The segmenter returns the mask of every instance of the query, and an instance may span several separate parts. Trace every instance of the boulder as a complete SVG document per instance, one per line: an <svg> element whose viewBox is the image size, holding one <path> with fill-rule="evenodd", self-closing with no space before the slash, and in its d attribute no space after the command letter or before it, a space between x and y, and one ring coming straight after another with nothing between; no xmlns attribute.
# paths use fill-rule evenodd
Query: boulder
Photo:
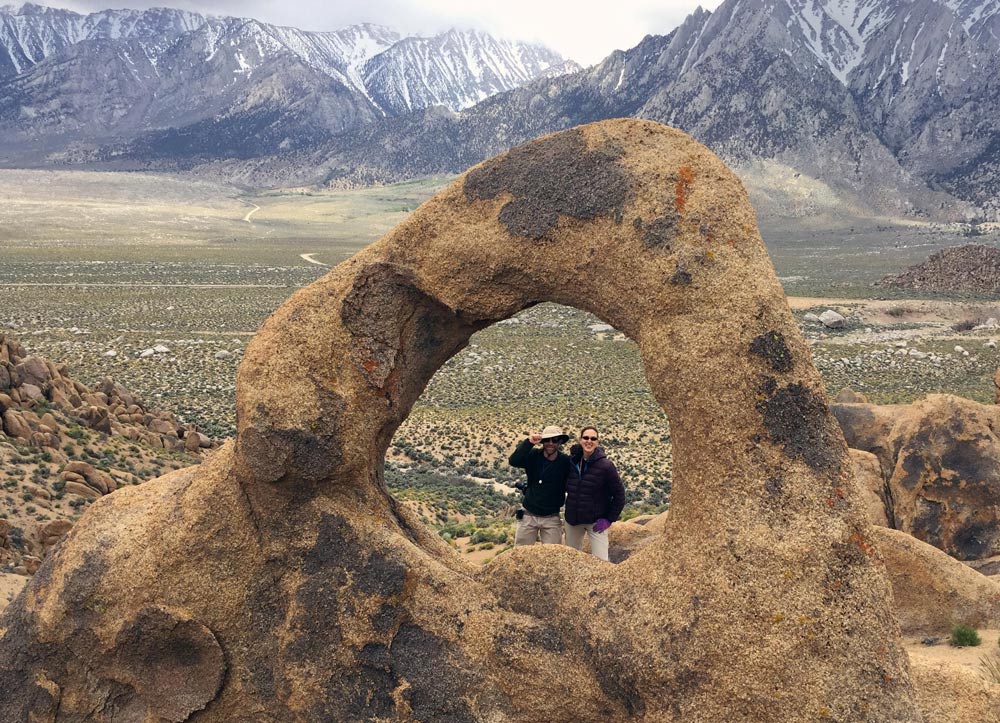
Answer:
<svg viewBox="0 0 1000 723"><path fill-rule="evenodd" d="M177 424L167 419L155 418L148 423L148 428L152 431L158 434L176 436L178 431Z"/></svg>
<svg viewBox="0 0 1000 723"><path fill-rule="evenodd" d="M886 499L886 488L879 460L874 454L855 449L850 450L855 477L859 484L862 499L870 521L874 524L884 527L890 526L890 522L887 512L889 505Z"/></svg>
<svg viewBox="0 0 1000 723"><path fill-rule="evenodd" d="M826 310L819 315L819 320L826 328L843 328L846 323L846 318L834 310Z"/></svg>
<svg viewBox="0 0 1000 723"><path fill-rule="evenodd" d="M856 392L849 387L845 387L837 394L834 400L835 403L868 403L868 399L862 394Z"/></svg>
<svg viewBox="0 0 1000 723"><path fill-rule="evenodd" d="M1000 430L1000 409L949 395L932 395L913 404L885 406L856 404L836 404L831 407L851 448L872 452L879 458L887 492L884 497L891 526L910 533L961 560L971 560L1000 554L1000 440L993 430Z"/></svg>
<svg viewBox="0 0 1000 723"><path fill-rule="evenodd" d="M96 499L102 496L99 491L87 484L74 481L68 481L63 488L64 494L71 495L75 495L89 499Z"/></svg>
<svg viewBox="0 0 1000 723"><path fill-rule="evenodd" d="M14 409L7 409L3 414L3 431L9 436L27 441L31 438L32 430L25 420L22 414Z"/></svg>
<svg viewBox="0 0 1000 723"><path fill-rule="evenodd" d="M201 447L198 435L190 430L185 432L184 441L184 447L187 452L195 452L199 451Z"/></svg>
<svg viewBox="0 0 1000 723"><path fill-rule="evenodd" d="M1000 555L999 555L976 560L964 561L968 566L987 576L993 576L1000 575Z"/></svg>
<svg viewBox="0 0 1000 723"><path fill-rule="evenodd" d="M609 560L616 563L623 562L664 532L667 513L655 516L649 515L634 518L628 521L614 523L608 531L609 539Z"/></svg>
<svg viewBox="0 0 1000 723"><path fill-rule="evenodd" d="M39 529L38 534L38 538L45 554L46 554L72 529L73 525L71 521L64 519L60 519L51 521Z"/></svg>
<svg viewBox="0 0 1000 723"><path fill-rule="evenodd" d="M971 666L937 660L930 653L911 649L910 664L916 692L924 723L993 723L1000 720L1000 685L984 676L981 670Z"/></svg>
<svg viewBox="0 0 1000 723"><path fill-rule="evenodd" d="M98 406L90 405L74 409L74 416L87 426L97 431L107 434L111 434L111 420L106 405Z"/></svg>
<svg viewBox="0 0 1000 723"><path fill-rule="evenodd" d="M37 402L45 399L45 395L40 387L30 383L25 382L20 385L18 389L20 394L21 403Z"/></svg>
<svg viewBox="0 0 1000 723"><path fill-rule="evenodd" d="M1000 411L993 405L985 405L949 395L931 395L909 407L894 426L889 442L896 453L889 483L892 494L896 526L962 560L983 558L1000 553L1000 440L994 430L1000 431Z"/></svg>
<svg viewBox="0 0 1000 723"><path fill-rule="evenodd" d="M53 376L44 359L36 356L29 356L15 366L21 380L21 384L31 384L41 389L46 387Z"/></svg>
<svg viewBox="0 0 1000 723"><path fill-rule="evenodd" d="M904 633L946 635L956 622L980 628L1000 628L1000 583L965 565L939 550L903 532L886 528L875 528L876 545L885 559L893 587L896 616Z"/></svg>
<svg viewBox="0 0 1000 723"><path fill-rule="evenodd" d="M108 494L116 489L116 484L112 478L106 473L82 461L72 461L66 465L62 474L62 478L67 480L71 479L70 474L82 478L85 483L91 487L101 495Z"/></svg>

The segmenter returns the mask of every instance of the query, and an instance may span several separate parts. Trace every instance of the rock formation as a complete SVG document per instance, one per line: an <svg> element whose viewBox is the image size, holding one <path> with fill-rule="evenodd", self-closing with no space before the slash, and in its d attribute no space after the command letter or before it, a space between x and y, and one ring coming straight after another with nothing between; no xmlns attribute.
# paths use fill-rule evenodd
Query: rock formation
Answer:
<svg viewBox="0 0 1000 723"><path fill-rule="evenodd" d="M125 485L135 484L153 475L155 469L187 466L218 445L191 426L181 425L170 413L148 407L137 396L107 377L93 389L69 377L66 367L27 353L14 339L0 332L0 468L4 473L4 520L0 520L0 563L6 571L22 575L34 574L45 555L68 530L87 504ZM5 526L14 537L4 540ZM0 611L8 602L0 598Z"/></svg>
<svg viewBox="0 0 1000 723"><path fill-rule="evenodd" d="M164 449L194 451L215 446L210 440L192 427L182 425L168 412L149 408L136 396L108 376L93 388L69 377L66 366L34 355L28 355L17 341L0 332L0 432L32 446L50 448L55 455L61 455L59 449L65 440L55 419L51 414L36 414L37 408L46 405L62 411L86 426L99 432L118 435Z"/></svg>
<svg viewBox="0 0 1000 723"><path fill-rule="evenodd" d="M926 261L908 268L899 274L887 276L879 281L878 286L897 287L923 291L937 291L994 293L1000 290L1000 249L980 244L967 244L962 246L941 250L931 255Z"/></svg>
<svg viewBox="0 0 1000 723"><path fill-rule="evenodd" d="M716 157L683 133L646 121L616 119L544 137L471 169L381 240L295 295L272 315L247 349L237 380L238 437L202 464L97 500L0 620L0 720L198 720L602 721L921 720L891 605L890 586L855 482L850 457L767 255L742 186ZM663 535L617 566L562 546L519 547L476 572L387 494L381 464L390 439L435 371L477 331L544 299L588 310L637 341L652 390L671 420L675 467L670 523Z"/></svg>
<svg viewBox="0 0 1000 723"><path fill-rule="evenodd" d="M834 404L832 408L850 447L875 454L880 462L884 484L882 497L890 527L901 530L935 546L960 560L974 560L1000 554L1000 436L1000 406L981 404L951 395L931 395L910 405Z"/></svg>

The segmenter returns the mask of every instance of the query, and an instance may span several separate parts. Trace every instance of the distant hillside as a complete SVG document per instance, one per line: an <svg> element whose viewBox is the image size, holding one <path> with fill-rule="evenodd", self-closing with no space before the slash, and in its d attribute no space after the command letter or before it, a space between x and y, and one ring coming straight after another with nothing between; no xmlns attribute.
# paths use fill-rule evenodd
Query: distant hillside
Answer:
<svg viewBox="0 0 1000 723"><path fill-rule="evenodd" d="M978 244L970 244L943 250L932 255L923 263L910 267L899 274L883 278L878 285L925 291L966 292L975 293L994 293L1000 291L1000 249Z"/></svg>

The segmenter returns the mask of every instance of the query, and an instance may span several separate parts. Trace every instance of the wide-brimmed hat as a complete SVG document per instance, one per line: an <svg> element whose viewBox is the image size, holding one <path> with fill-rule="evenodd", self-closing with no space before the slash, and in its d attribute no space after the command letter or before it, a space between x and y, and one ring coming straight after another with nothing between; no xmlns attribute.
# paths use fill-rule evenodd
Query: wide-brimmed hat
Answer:
<svg viewBox="0 0 1000 723"><path fill-rule="evenodd" d="M544 427L541 433L541 437L543 441L550 439L564 444L569 438L560 427L552 425Z"/></svg>

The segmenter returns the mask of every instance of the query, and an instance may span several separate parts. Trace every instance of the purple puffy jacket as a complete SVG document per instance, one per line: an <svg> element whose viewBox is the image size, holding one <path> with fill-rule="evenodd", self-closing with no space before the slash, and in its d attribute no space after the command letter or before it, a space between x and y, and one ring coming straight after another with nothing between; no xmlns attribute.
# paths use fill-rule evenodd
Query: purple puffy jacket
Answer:
<svg viewBox="0 0 1000 723"><path fill-rule="evenodd" d="M601 518L613 522L618 519L625 504L625 491L617 470L614 465L606 456L602 448L598 446L588 460L583 460L582 449L577 444L570 450L573 466L566 483L567 495L565 506L565 520L570 525L590 524Z"/></svg>

